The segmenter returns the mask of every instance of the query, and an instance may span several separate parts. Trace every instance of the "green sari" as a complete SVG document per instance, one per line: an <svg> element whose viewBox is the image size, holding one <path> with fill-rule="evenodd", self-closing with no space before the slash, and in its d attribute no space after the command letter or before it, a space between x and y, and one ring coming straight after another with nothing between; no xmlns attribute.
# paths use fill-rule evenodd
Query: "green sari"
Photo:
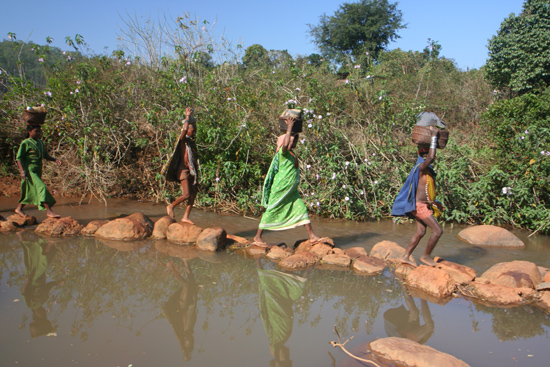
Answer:
<svg viewBox="0 0 550 367"><path fill-rule="evenodd" d="M300 171L295 157L290 151L284 152L280 149L276 154L272 162L264 183L262 203L266 210L261 219L259 229L268 230L284 230L293 228L310 223L307 209L298 191L298 187L300 180Z"/></svg>
<svg viewBox="0 0 550 367"><path fill-rule="evenodd" d="M26 204L37 205L40 210L45 210L43 203L53 206L56 202L44 183L41 178L42 174L42 160L46 155L45 147L41 140L28 138L21 143L15 160L20 161L26 174L26 179L22 180L21 185L21 195L19 203Z"/></svg>

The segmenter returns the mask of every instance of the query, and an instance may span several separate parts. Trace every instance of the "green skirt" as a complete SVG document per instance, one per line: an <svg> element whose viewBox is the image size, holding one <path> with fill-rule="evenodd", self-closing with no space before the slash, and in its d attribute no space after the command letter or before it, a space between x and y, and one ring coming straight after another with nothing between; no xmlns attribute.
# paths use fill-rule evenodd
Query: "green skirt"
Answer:
<svg viewBox="0 0 550 367"><path fill-rule="evenodd" d="M57 202L50 193L41 178L41 167L37 166L30 166L28 168L28 175L26 179L21 181L21 195L19 203L24 204L37 205L40 210L45 210L43 203L49 204L50 208Z"/></svg>

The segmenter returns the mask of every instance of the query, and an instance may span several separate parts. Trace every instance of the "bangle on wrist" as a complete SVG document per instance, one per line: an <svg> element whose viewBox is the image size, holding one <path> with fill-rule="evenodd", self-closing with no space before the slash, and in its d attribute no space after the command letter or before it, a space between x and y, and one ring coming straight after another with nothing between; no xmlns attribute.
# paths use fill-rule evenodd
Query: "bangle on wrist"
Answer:
<svg viewBox="0 0 550 367"><path fill-rule="evenodd" d="M437 149L437 137L433 136L432 135L431 140L430 149Z"/></svg>

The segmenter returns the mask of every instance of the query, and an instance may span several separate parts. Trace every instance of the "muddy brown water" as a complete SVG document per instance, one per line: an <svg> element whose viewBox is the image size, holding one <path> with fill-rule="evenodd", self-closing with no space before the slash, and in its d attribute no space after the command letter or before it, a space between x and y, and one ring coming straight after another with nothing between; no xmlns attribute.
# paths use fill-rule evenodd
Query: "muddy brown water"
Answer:
<svg viewBox="0 0 550 367"><path fill-rule="evenodd" d="M201 253L185 260L160 251L167 242L147 240L134 243L105 243L92 238L53 239L39 237L30 229L21 233L0 234L0 366L13 366L349 366L358 365L328 342L338 340L335 327L343 340L353 337L345 346L357 352L372 340L389 336L407 337L463 360L472 366L547 366L550 358L550 316L531 305L507 309L487 307L463 298L456 298L445 304L432 303L409 295L388 270L378 276L359 276L350 271L314 269L285 274L267 259L256 260L240 252ZM512 231L527 244L523 250L481 248L465 244L455 237L465 226L447 226L433 254L474 268L479 275L495 263L514 260L526 260L550 268L550 236L531 236L525 231ZM390 240L405 246L414 231L414 225L397 225L390 221L363 223L314 219L312 225L319 235L332 237L338 247L363 246L368 251L379 241ZM108 207L96 201L78 206L78 200L62 199L54 209L63 216L71 216L84 224L90 221L141 212L155 220L166 214L163 205L124 200L110 200ZM201 227L221 226L229 233L252 238L257 228L258 220L194 210L191 218ZM289 231L265 233L266 242L291 244L305 236L305 229L300 228ZM1 198L0 215L9 216L17 203L15 198ZM43 220L46 214L31 208L27 212ZM414 255L424 250L425 239Z"/></svg>

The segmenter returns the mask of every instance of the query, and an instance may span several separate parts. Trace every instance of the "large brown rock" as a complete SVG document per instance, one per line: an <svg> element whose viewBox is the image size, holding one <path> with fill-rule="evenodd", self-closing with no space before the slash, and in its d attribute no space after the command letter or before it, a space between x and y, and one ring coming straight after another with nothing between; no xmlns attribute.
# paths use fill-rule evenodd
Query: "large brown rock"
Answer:
<svg viewBox="0 0 550 367"><path fill-rule="evenodd" d="M332 249L334 246L334 242L331 238L327 237L323 237L318 240L319 241L312 242L308 239L309 240L301 240L296 242L294 246L295 252L296 253L302 252L303 251L311 251L313 247L319 245L324 244L331 247Z"/></svg>
<svg viewBox="0 0 550 367"><path fill-rule="evenodd" d="M369 347L372 353L385 360L393 362L400 366L436 367L468 367L469 365L463 361L449 354L441 352L428 346L420 344L409 339L394 337L389 337L376 340L370 343Z"/></svg>
<svg viewBox="0 0 550 367"><path fill-rule="evenodd" d="M506 229L491 225L480 225L464 229L456 236L460 239L470 244L488 247L503 247L522 248L526 246L521 240Z"/></svg>
<svg viewBox="0 0 550 367"><path fill-rule="evenodd" d="M108 220L94 220L90 222L81 230L81 235L84 236L93 236L98 229L109 222Z"/></svg>
<svg viewBox="0 0 550 367"><path fill-rule="evenodd" d="M541 297L540 298L535 304L539 307L546 311L548 313L550 313L550 291L542 291L544 292L539 292L541 293Z"/></svg>
<svg viewBox="0 0 550 367"><path fill-rule="evenodd" d="M337 248L336 247L332 249L332 253L334 254L341 255L347 255L344 251L343 249ZM350 257L351 259L351 256Z"/></svg>
<svg viewBox="0 0 550 367"><path fill-rule="evenodd" d="M503 285L486 283L477 279L466 287L460 290L467 296L478 298L481 303L491 306L513 306L518 305L524 302L524 291L531 292L535 292L531 289L525 288L514 288ZM530 297L534 294L530 293L526 295Z"/></svg>
<svg viewBox="0 0 550 367"><path fill-rule="evenodd" d="M280 260L288 257L292 255L293 251L290 249L285 247L279 246L274 246L269 249L269 251L266 256L270 259L273 260Z"/></svg>
<svg viewBox="0 0 550 367"><path fill-rule="evenodd" d="M174 223L169 226L166 234L167 240L173 242L186 245L191 245L195 243L202 232L202 228L199 227L192 224L179 222L178 223Z"/></svg>
<svg viewBox="0 0 550 367"><path fill-rule="evenodd" d="M438 267L446 271L452 278L457 284L465 284L471 282L476 278L476 274L475 270L466 266L445 260L440 259L436 257L434 261L438 262Z"/></svg>
<svg viewBox="0 0 550 367"><path fill-rule="evenodd" d="M62 218L48 218L38 225L35 231L37 233L49 236L57 237L66 236L66 237L79 235L83 227L83 226L71 217L64 217Z"/></svg>
<svg viewBox="0 0 550 367"><path fill-rule="evenodd" d="M0 232L12 232L17 231L17 230L19 227L15 225L14 224L13 222L5 220L0 220Z"/></svg>
<svg viewBox="0 0 550 367"><path fill-rule="evenodd" d="M451 296L456 289L457 285L456 283L447 272L441 269L422 265L411 270L407 275L406 280L408 285L419 289L438 298L445 298Z"/></svg>
<svg viewBox="0 0 550 367"><path fill-rule="evenodd" d="M318 243L316 244L311 247L310 252L314 253L322 257L333 253L333 247L328 244L324 243Z"/></svg>
<svg viewBox="0 0 550 367"><path fill-rule="evenodd" d="M197 239L196 245L200 250L207 251L215 252L221 249L225 246L227 237L227 233L223 228L219 227L212 228L207 228L203 230Z"/></svg>
<svg viewBox="0 0 550 367"><path fill-rule="evenodd" d="M353 263L353 268L357 273L364 274L376 274L381 272L386 268L386 263L382 260L378 258L362 255L356 259Z"/></svg>
<svg viewBox="0 0 550 367"><path fill-rule="evenodd" d="M125 218L128 218L137 221L148 229L151 234L152 232L154 227L154 223L146 216L143 213L139 212L130 215Z"/></svg>
<svg viewBox="0 0 550 367"><path fill-rule="evenodd" d="M378 258L382 260L397 262L404 256L405 250L404 248L400 246L396 243L391 241L383 241L374 245L371 251L370 256Z"/></svg>
<svg viewBox="0 0 550 367"><path fill-rule="evenodd" d="M349 267L351 262L351 258L346 255L328 254L324 256L323 255L322 260L321 260L323 264L340 266L341 267Z"/></svg>
<svg viewBox="0 0 550 367"><path fill-rule="evenodd" d="M107 223L100 227L94 234L95 237L100 238L119 241L141 240L149 237L152 233L152 225L150 226L140 220L136 220L134 215L126 217L118 218Z"/></svg>
<svg viewBox="0 0 550 367"><path fill-rule="evenodd" d="M353 247L344 250L344 253L353 259L356 259L362 256L368 256L367 251L362 247Z"/></svg>
<svg viewBox="0 0 550 367"><path fill-rule="evenodd" d="M282 260L278 263L281 268L292 270L297 269L301 269L309 267L314 265L318 263L320 259L319 255L309 252L299 252L301 253L296 253Z"/></svg>
<svg viewBox="0 0 550 367"><path fill-rule="evenodd" d="M175 219L174 219L169 216L164 216L155 222L152 233L152 237L156 239L165 239L168 228L170 225L176 222Z"/></svg>
<svg viewBox="0 0 550 367"><path fill-rule="evenodd" d="M25 217L21 217L21 216L17 214L9 215L6 219L6 221L12 222L14 226L19 227L23 227L37 224L37 219L35 216L31 216L29 215Z"/></svg>
<svg viewBox="0 0 550 367"><path fill-rule="evenodd" d="M265 256L267 253L269 249L269 247L259 246L255 245L251 245L245 249L246 252L252 256Z"/></svg>
<svg viewBox="0 0 550 367"><path fill-rule="evenodd" d="M520 288L525 287L533 289L542 281L539 269L534 263L526 261L514 261L508 262L499 263L494 265L480 276L494 284L505 285L511 287Z"/></svg>

